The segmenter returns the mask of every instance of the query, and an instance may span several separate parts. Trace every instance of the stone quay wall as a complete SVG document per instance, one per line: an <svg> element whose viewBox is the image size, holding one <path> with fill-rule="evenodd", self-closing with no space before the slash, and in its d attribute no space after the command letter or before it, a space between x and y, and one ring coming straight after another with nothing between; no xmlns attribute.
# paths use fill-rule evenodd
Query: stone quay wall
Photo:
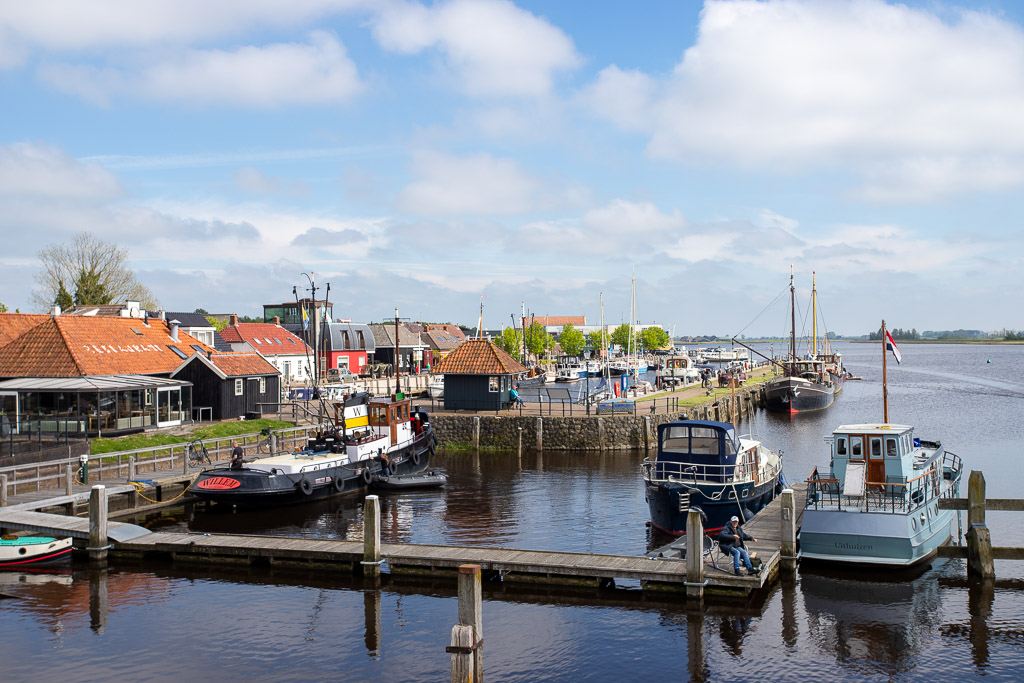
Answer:
<svg viewBox="0 0 1024 683"><path fill-rule="evenodd" d="M458 449L463 448L501 450L517 450L521 446L525 450L656 450L658 426L664 423L688 419L703 419L731 422L731 397L723 397L675 413L557 417L520 416L516 414L505 416L444 413L430 415L439 448ZM761 405L762 397L759 388L736 393L737 423L744 413Z"/></svg>

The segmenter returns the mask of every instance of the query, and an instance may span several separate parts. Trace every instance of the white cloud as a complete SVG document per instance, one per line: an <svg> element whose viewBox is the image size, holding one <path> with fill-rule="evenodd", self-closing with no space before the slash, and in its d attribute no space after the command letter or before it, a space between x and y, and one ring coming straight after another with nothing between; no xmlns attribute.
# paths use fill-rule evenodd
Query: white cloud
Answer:
<svg viewBox="0 0 1024 683"><path fill-rule="evenodd" d="M140 97L149 100L212 103L229 106L275 107L287 104L315 104L345 101L363 90L356 68L337 39L326 32L314 31L306 44L286 43L260 47L246 46L231 50L194 50L183 52L175 58L144 66L137 71L72 64L51 64L40 68L40 78L57 89L80 95L91 101L103 104L116 96Z"/></svg>
<svg viewBox="0 0 1024 683"><path fill-rule="evenodd" d="M859 197L887 201L932 199L953 191L1017 187L1024 183L1024 126L1020 126L1020 112L1024 110L1024 33L1019 26L984 12L960 11L947 20L925 9L887 4L881 0L821 1L800 0L734 1L709 0L702 11L697 41L686 52L671 77L656 87L642 74L608 67L585 93L595 111L627 128L653 131L647 151L654 157L778 172L825 169L851 171L864 177ZM647 106L656 91L654 106Z"/></svg>
<svg viewBox="0 0 1024 683"><path fill-rule="evenodd" d="M56 147L33 143L17 143L7 146L0 146L0 195L23 197L83 200L89 201L110 199L121 194L121 186L116 176L97 164L80 163Z"/></svg>
<svg viewBox="0 0 1024 683"><path fill-rule="evenodd" d="M416 54L432 47L443 53L447 68L458 78L461 89L475 97L504 96L541 96L551 91L556 72L575 69L581 62L572 41L565 33L545 20L502 0L452 0L427 7L414 2L400 2L389 5L379 13L374 22L374 33L383 48L406 54Z"/></svg>
<svg viewBox="0 0 1024 683"><path fill-rule="evenodd" d="M0 51L6 44L60 51L92 50L96 48L127 47L149 47L160 44L182 44L234 35L259 27L277 28L302 26L325 15L344 11L369 4L366 0L228 0L148 0L144 2L122 2L118 0L52 0L44 3L26 2L0 2Z"/></svg>
<svg viewBox="0 0 1024 683"><path fill-rule="evenodd" d="M413 170L418 179L404 188L398 196L398 205L405 212L424 215L506 215L517 214L540 208L550 209L577 205L590 196L588 190L578 185L537 178L525 171L517 161L482 154L466 157L455 157L433 152L420 152L414 155Z"/></svg>

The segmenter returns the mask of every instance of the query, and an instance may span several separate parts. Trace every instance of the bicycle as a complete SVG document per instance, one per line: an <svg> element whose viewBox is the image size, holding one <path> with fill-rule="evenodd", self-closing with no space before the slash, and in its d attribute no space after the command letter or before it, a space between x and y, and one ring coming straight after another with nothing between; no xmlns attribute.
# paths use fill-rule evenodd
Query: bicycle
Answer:
<svg viewBox="0 0 1024 683"><path fill-rule="evenodd" d="M205 445L201 439L196 439L188 443L186 450L187 459L190 467L195 467L204 463L209 464L213 464Z"/></svg>
<svg viewBox="0 0 1024 683"><path fill-rule="evenodd" d="M265 437L257 442L257 450L263 454L272 454L271 443L271 428L265 428L260 431L261 436Z"/></svg>

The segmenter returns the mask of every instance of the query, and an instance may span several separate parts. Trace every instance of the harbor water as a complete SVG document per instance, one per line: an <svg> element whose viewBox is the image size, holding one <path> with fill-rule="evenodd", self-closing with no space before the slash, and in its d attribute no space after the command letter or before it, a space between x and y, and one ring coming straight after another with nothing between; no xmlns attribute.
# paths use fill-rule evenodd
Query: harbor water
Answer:
<svg viewBox="0 0 1024 683"><path fill-rule="evenodd" d="M752 604L695 609L684 602L645 595L633 584L602 591L484 583L484 675L491 681L776 680L912 681L969 679L1017 680L1024 665L1024 563L997 560L994 586L969 584L964 561L940 560L911 575L805 567ZM66 678L83 681L252 680L448 681L449 656L444 652L458 615L454 581L395 579L374 590L349 577L245 567L182 566L156 563L91 570L83 565L66 574L0 573L0 617L0 638L6 647L3 679L14 681ZM450 475L447 489L381 494L383 541L639 555L665 540L651 534L639 466L645 454L634 452L524 452L520 459L515 453L439 454L432 463ZM1024 439L1024 346L904 345L902 366L889 359L889 421L916 426L916 436L939 441L963 458L966 469L985 473L989 498L1024 498L1019 452ZM786 476L794 481L829 463L823 438L840 424L882 421L881 354L878 344L840 344L848 370L855 376L828 411L794 416L759 413L739 427L783 454ZM256 513L183 506L135 520L154 529L359 540L362 533L362 495L300 506ZM994 546L1024 546L1021 513L987 513Z"/></svg>

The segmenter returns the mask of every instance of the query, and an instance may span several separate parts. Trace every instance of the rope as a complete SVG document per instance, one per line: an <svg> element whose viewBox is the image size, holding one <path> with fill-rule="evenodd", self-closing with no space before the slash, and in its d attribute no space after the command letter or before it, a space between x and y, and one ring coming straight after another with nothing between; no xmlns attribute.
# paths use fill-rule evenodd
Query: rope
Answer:
<svg viewBox="0 0 1024 683"><path fill-rule="evenodd" d="M187 491L189 486L187 484L178 495L171 499L160 501L151 499L141 493L148 484L158 484L162 482L175 482L176 480L165 479L167 480L146 480L142 481L132 480L126 482L133 487L137 495L149 502L157 504L163 504L172 502L183 496ZM191 477L189 485L199 476L199 472Z"/></svg>

